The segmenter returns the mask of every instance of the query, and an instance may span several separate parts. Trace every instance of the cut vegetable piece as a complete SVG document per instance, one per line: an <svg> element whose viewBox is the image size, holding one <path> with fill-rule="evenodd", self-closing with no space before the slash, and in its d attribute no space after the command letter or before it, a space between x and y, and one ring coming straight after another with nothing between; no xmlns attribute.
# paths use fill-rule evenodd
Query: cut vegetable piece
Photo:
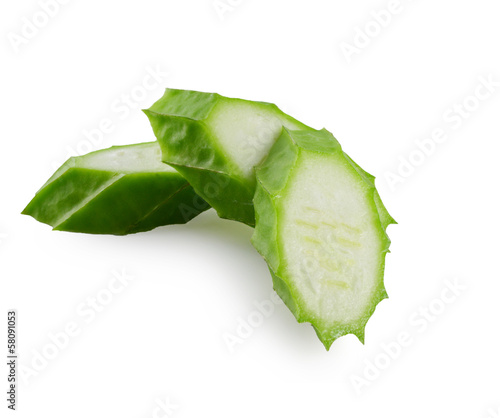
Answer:
<svg viewBox="0 0 500 418"><path fill-rule="evenodd" d="M218 213L221 217L240 221L252 226L256 223L252 201L255 191L255 179L254 166L262 161L280 134L283 126L292 129L311 129L281 111L273 104L229 98L214 94L172 89L167 89L163 97L145 112L161 145L163 161L175 167L190 183L199 195L205 199Z"/></svg>
<svg viewBox="0 0 500 418"><path fill-rule="evenodd" d="M97 234L123 235L151 230L159 226L185 223L210 207L196 194L191 186L176 170L161 162L161 151L157 142L132 145L115 147L91 153L84 156L70 158L47 182L24 210L23 214L30 215L39 221L50 225L56 230Z"/></svg>
<svg viewBox="0 0 500 418"><path fill-rule="evenodd" d="M336 139L328 131L284 131L271 150L269 156L256 170L258 182L255 197L256 226L252 241L254 245L267 261L273 277L274 288L294 314L299 322L310 322L324 345L328 350L334 340L346 334L355 334L363 343L365 325L380 301L387 297L383 282L385 256L389 249L390 242L385 232L386 224L394 222L385 209L374 187L373 180L345 155ZM379 209L388 214L383 221L379 215Z"/></svg>
<svg viewBox="0 0 500 418"><path fill-rule="evenodd" d="M221 217L241 221L254 227L255 217L252 201L255 190L255 176L252 168L263 160L281 132L282 126L292 129L313 130L282 112L274 104L227 98L217 94L183 90L167 89L163 97L149 109L144 111L149 118L156 136L161 144L163 161L173 166L188 179L198 193L215 208ZM386 224L395 223L377 198L381 218ZM373 184L373 177L358 166L346 155L369 183Z"/></svg>

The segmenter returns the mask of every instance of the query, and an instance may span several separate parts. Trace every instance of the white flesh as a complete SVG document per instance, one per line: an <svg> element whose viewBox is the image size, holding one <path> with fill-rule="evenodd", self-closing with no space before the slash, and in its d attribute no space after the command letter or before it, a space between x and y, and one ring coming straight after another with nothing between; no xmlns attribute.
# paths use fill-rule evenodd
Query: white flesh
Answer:
<svg viewBox="0 0 500 418"><path fill-rule="evenodd" d="M159 144L155 142L153 143L139 144L130 146L120 147L116 147L92 153L78 159L77 166L83 168L116 172L125 174L143 172L175 172L174 169L161 161L161 152Z"/></svg>
<svg viewBox="0 0 500 418"><path fill-rule="evenodd" d="M254 166L261 162L281 133L283 125L289 129L300 129L299 125L285 118L270 107L244 101L233 100L219 102L208 122L214 136L220 143L223 149L239 169L245 178L252 179L254 175Z"/></svg>
<svg viewBox="0 0 500 418"><path fill-rule="evenodd" d="M279 209L280 246L286 267L286 276L301 296L308 315L323 320L325 324L350 323L361 318L370 304L377 282L380 264L383 259L383 244L377 211L373 207L373 192L341 155L324 156L303 151L287 187Z"/></svg>

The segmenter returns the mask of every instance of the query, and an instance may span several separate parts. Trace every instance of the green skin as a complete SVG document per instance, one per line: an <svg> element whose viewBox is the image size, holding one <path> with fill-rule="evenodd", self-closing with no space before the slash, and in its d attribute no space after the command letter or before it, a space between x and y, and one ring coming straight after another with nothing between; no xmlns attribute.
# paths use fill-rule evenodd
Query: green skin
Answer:
<svg viewBox="0 0 500 418"><path fill-rule="evenodd" d="M385 255L389 251L390 241L385 232L388 225L395 222L384 207L374 186L374 177L365 172L358 166L341 150L340 146L333 136L325 130L314 133L309 132L291 131L284 129L282 134L271 150L266 160L256 169L257 177L257 186L254 202L256 214L256 226L252 241L253 245L266 260L273 278L274 288L299 322L310 322L327 350L336 339L346 334L355 334L363 343L365 326L379 302L388 297L383 282ZM380 249L380 261L370 280L374 283L368 302L360 308L361 314L354 320L344 321L341 317L333 323L313 314L307 309L304 299L287 266L286 250L289 243L283 235L283 219L288 207L283 205L293 185L299 162L311 154L316 154L337 157L352 175L359 178L358 182L366 191L367 207L371 208L373 223L377 232L378 242ZM335 253L326 255L330 260L335 260Z"/></svg>
<svg viewBox="0 0 500 418"><path fill-rule="evenodd" d="M273 104L228 98L217 94L183 90L167 89L163 97L150 108L144 111L150 121L155 134L161 146L163 161L177 169L190 183L199 195L215 209L220 217L242 222L251 226L255 226L255 215L253 205L253 199L256 184L254 172L249 175L243 172L216 135L213 126L213 119L222 106L230 106L247 105L267 118L281 121L279 131L272 131L264 122L262 128L261 148L253 149L245 148L245 141L242 141L240 153L249 153L261 156L255 163L259 163L267 154L268 150L278 137L281 130L281 125L290 126L296 129L311 129L284 113ZM244 125L246 115L239 114L237 118Z"/></svg>
<svg viewBox="0 0 500 418"><path fill-rule="evenodd" d="M151 230L159 226L185 223L209 208L208 204L200 198L186 180L177 172L159 161L159 148L156 142L126 146L114 147L82 156L70 158L48 181L38 192L22 213L31 216L39 221L50 225L56 230L96 234L124 235ZM143 151L156 152L158 160L151 169L136 170L138 168L124 166L118 155L134 155ZM90 158L103 159L99 167L90 167L85 162Z"/></svg>
<svg viewBox="0 0 500 418"><path fill-rule="evenodd" d="M345 158L349 161L364 180L373 187L374 191L374 198L378 213L383 229L386 230L389 225L393 224L397 224L396 220L390 215L388 211L385 207L378 192L375 187L375 177L364 170L356 163L344 152Z"/></svg>
<svg viewBox="0 0 500 418"><path fill-rule="evenodd" d="M253 201L256 185L254 172L246 176L240 170L237 163L231 159L227 150L214 133L213 124L213 117L222 106L230 106L236 104L248 104L264 114L278 119L282 124L295 127L293 129L314 130L282 112L273 104L228 98L214 93L207 93L185 90L167 89L163 97L150 108L144 111L148 117L162 150L162 160L177 169L190 183L199 195L215 209L220 217L238 221L255 226L255 215ZM261 143L263 147L254 151L261 156L257 164L266 157L269 149L281 133L281 128L274 136L264 132ZM388 223L394 222L378 198L377 205L380 211L380 216ZM367 181L373 184L374 178L356 165L357 168ZM249 152L244 143L241 147L241 153Z"/></svg>

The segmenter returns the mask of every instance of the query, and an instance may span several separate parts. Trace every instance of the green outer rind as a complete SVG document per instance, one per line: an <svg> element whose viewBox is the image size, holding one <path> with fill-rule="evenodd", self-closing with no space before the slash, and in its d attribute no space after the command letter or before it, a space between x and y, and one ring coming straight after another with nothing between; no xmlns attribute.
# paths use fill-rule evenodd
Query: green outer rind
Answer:
<svg viewBox="0 0 500 418"><path fill-rule="evenodd" d="M398 224L395 220L389 213L385 207L377 190L375 189L374 192L374 197L377 208L384 230L391 224ZM375 188L375 181L375 177L364 170L356 163L344 152L344 155L347 159L364 179Z"/></svg>
<svg viewBox="0 0 500 418"><path fill-rule="evenodd" d="M252 240L254 246L267 262L273 279L274 289L280 296L299 322L310 322L327 350L337 338L349 334L354 334L364 344L365 325L374 312L379 302L388 297L383 280L385 265L385 254L389 251L390 241L385 232L387 220L383 221L380 216L375 219L380 224L381 238L384 242L383 255L378 271L377 282L370 303L357 321L351 324L341 324L325 329L316 318L310 318L300 307L300 296L286 279L283 273L283 266L280 250L279 226L278 211L280 194L285 192L290 179L291 174L296 166L302 149L320 153L328 153L340 146L333 136L325 130L317 131L317 141L309 141L306 134L289 131L284 128L282 134L273 147L266 160L256 168L257 186L254 201L256 213L256 225ZM347 156L346 159L366 182L368 190L372 190L373 199L372 203L374 212L384 207L375 189L374 182Z"/></svg>
<svg viewBox="0 0 500 418"><path fill-rule="evenodd" d="M255 220L255 215L253 203L253 199L248 202L248 189L239 180L224 173L178 165L170 164L173 167L183 176L190 179L190 183L194 190L203 190L203 194L205 199L210 199L211 203L220 217L245 223L250 226L254 226Z"/></svg>
<svg viewBox="0 0 500 418"><path fill-rule="evenodd" d="M149 109L143 111L149 119L156 137L161 145L163 161L174 167L183 174L198 194L206 200L217 212L220 217L239 221L251 226L255 226L255 215L253 205L256 184L254 176L249 180L230 159L217 138L213 135L206 122L219 104L231 102L245 102L260 106L284 120L290 121L304 129L312 129L282 112L276 105L263 102L251 102L244 100L224 97L217 94L184 90L166 89L165 94Z"/></svg>
<svg viewBox="0 0 500 418"><path fill-rule="evenodd" d="M179 173L168 171L125 173L79 167L78 162L81 157L73 157L68 160L49 180L38 192L22 213L31 216L39 221L50 225L56 230L96 234L124 235L151 230L159 226L174 224L183 224L209 208L208 204L200 198L186 180ZM97 152L120 149L126 150L132 147L145 145L138 144L129 146L115 147Z"/></svg>
<svg viewBox="0 0 500 418"><path fill-rule="evenodd" d="M196 192L215 209L220 217L243 222L251 226L255 224L255 218L252 199L253 199L254 190L239 173L238 169L233 166L206 126L204 122L178 116L163 115L149 110L145 110L160 145L162 153L162 161L172 166L187 179Z"/></svg>

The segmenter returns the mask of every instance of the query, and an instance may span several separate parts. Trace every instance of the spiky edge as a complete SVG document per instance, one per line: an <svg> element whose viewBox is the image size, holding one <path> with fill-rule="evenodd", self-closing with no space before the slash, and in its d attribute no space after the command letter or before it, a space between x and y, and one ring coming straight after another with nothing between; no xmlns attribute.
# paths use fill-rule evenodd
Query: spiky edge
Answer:
<svg viewBox="0 0 500 418"><path fill-rule="evenodd" d="M372 175L364 170L355 162L344 152L344 155L347 159L364 179L375 188L374 197L377 208L384 230L391 224L398 224L395 220L389 213L382 201L381 197L375 187L375 176Z"/></svg>
<svg viewBox="0 0 500 418"><path fill-rule="evenodd" d="M354 334L363 344L366 324L380 302L388 296L384 284L385 255L389 249L390 243L380 216L376 217L375 222L379 222L382 240L385 244L378 272L377 283L370 303L358 321L348 324L342 324L324 329L312 322L317 322L300 309L300 297L290 284L283 276L278 231L279 222L277 212L278 196L284 192L288 185L291 173L295 169L301 148L320 153L330 153L335 149L340 146L333 136L326 131L317 131L317 135L323 140L307 141L307 135L297 142L297 132L284 129L282 134L271 150L267 159L256 169L257 179L257 188L254 201L256 212L256 226L252 241L255 247L267 261L273 278L274 289L280 296L299 322L308 322L312 324L319 338L327 350L337 338L349 334ZM373 191L372 196L373 211L379 213L379 206L376 201L377 193L373 182L361 173L359 167L346 155L346 159L367 184L367 188ZM278 161L287 161L279 166Z"/></svg>

